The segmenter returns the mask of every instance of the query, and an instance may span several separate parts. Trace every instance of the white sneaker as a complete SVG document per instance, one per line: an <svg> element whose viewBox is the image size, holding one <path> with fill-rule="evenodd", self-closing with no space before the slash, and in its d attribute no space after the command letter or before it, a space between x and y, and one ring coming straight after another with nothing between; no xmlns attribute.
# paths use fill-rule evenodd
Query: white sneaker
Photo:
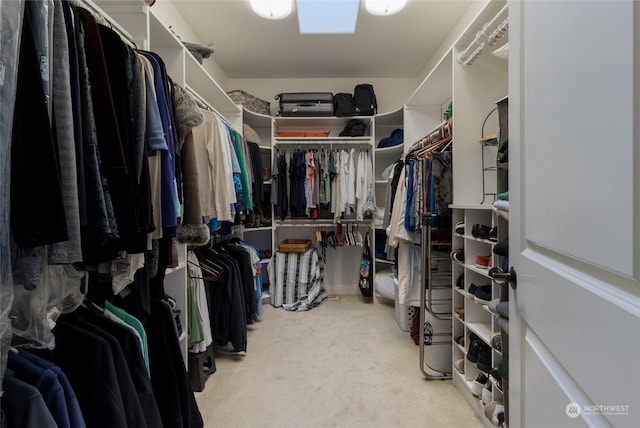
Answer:
<svg viewBox="0 0 640 428"><path fill-rule="evenodd" d="M488 381L485 386L482 390L481 398L483 405L486 405L488 402L492 401L492 384Z"/></svg>
<svg viewBox="0 0 640 428"><path fill-rule="evenodd" d="M480 398L482 394L482 391L488 381L487 377L484 373L480 373L473 382L471 386L471 390L473 395L477 398Z"/></svg>

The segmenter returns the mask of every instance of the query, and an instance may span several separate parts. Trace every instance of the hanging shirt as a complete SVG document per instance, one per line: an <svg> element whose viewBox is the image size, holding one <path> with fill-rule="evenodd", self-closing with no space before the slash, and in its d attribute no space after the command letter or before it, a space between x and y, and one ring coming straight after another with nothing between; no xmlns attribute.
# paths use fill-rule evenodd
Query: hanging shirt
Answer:
<svg viewBox="0 0 640 428"><path fill-rule="evenodd" d="M144 359L147 370L150 374L147 336L146 331L139 320L122 309L114 305L107 300L105 303L105 315L109 316L113 319L108 313L121 320L126 324L132 327L139 335Z"/></svg>
<svg viewBox="0 0 640 428"><path fill-rule="evenodd" d="M176 177L175 174L175 143L173 137L173 126L163 80L163 76L160 65L154 54L143 51L138 52L150 61L154 71L154 82L159 112L168 150L160 152L161 159L162 219L162 225L164 229L164 236L171 237L175 236L179 214L179 206Z"/></svg>

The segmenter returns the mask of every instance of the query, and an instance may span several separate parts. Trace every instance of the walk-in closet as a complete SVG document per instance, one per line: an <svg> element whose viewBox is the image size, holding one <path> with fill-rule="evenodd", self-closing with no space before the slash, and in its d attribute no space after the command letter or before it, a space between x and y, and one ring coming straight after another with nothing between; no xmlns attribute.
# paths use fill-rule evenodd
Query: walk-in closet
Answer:
<svg viewBox="0 0 640 428"><path fill-rule="evenodd" d="M9 428L400 427L461 427L640 426L636 334L640 325L640 206L638 193L640 162L640 5L635 0L559 2L500 0L0 0L0 426Z"/></svg>

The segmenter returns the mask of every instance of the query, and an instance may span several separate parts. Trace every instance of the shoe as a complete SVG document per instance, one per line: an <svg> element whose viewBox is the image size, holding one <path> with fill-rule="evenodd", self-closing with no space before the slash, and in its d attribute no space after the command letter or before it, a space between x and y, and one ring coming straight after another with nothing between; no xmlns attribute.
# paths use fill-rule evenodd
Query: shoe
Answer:
<svg viewBox="0 0 640 428"><path fill-rule="evenodd" d="M480 341L481 340L478 339L474 340L470 340L469 347L466 357L468 361L472 363L476 363L478 360L478 355L480 347Z"/></svg>
<svg viewBox="0 0 640 428"><path fill-rule="evenodd" d="M454 342L463 347L464 347L464 335L458 335L454 337Z"/></svg>
<svg viewBox="0 0 640 428"><path fill-rule="evenodd" d="M506 237L496 244L493 249L493 253L499 256L508 257L509 255L509 241L508 237Z"/></svg>
<svg viewBox="0 0 640 428"><path fill-rule="evenodd" d="M493 227L490 231L488 240L489 239L492 242L497 242L497 228L495 227Z"/></svg>
<svg viewBox="0 0 640 428"><path fill-rule="evenodd" d="M474 396L478 398L480 398L483 389L488 381L487 377L484 373L480 373L473 382L471 386L471 391Z"/></svg>
<svg viewBox="0 0 640 428"><path fill-rule="evenodd" d="M492 384L489 382L487 382L482 390L481 395L481 400L483 405L485 405L489 402L492 401Z"/></svg>
<svg viewBox="0 0 640 428"><path fill-rule="evenodd" d="M272 177L271 169L267 167L264 167L263 170L263 181L267 182L270 181L271 181Z"/></svg>
<svg viewBox="0 0 640 428"><path fill-rule="evenodd" d="M491 227L481 224L474 224L472 228L472 236L479 239L489 239L491 230Z"/></svg>
<svg viewBox="0 0 640 428"><path fill-rule="evenodd" d="M490 294L491 289L491 285L490 284L486 285L478 286L473 283L471 283L468 290L468 293L474 296L476 295L476 294L479 290L483 290L484 292L488 291Z"/></svg>
<svg viewBox="0 0 640 428"><path fill-rule="evenodd" d="M459 373L464 374L464 359L459 359L454 362L454 366Z"/></svg>
<svg viewBox="0 0 640 428"><path fill-rule="evenodd" d="M464 263L465 259L464 249L458 249L453 251L452 251L450 255L452 259L453 260L462 263Z"/></svg>
<svg viewBox="0 0 640 428"><path fill-rule="evenodd" d="M485 415L490 422L495 426L501 426L504 422L504 405L502 400L488 402L484 407Z"/></svg>
<svg viewBox="0 0 640 428"><path fill-rule="evenodd" d="M454 309L457 315L464 321L464 307L457 307Z"/></svg>
<svg viewBox="0 0 640 428"><path fill-rule="evenodd" d="M461 221L456 223L454 229L456 234L464 235L465 225L464 221Z"/></svg>
<svg viewBox="0 0 640 428"><path fill-rule="evenodd" d="M495 368L494 368L490 370L489 375L489 381L494 383L498 389L502 392L502 377L499 372L499 369Z"/></svg>
<svg viewBox="0 0 640 428"><path fill-rule="evenodd" d="M462 289L464 288L464 273L462 273L457 277L456 282L456 287Z"/></svg>
<svg viewBox="0 0 640 428"><path fill-rule="evenodd" d="M487 286L477 287L474 294L474 299L475 301L483 304L488 304L491 299L491 286L489 285Z"/></svg>
<svg viewBox="0 0 640 428"><path fill-rule="evenodd" d="M491 346L495 349L499 351L501 351L502 339L501 333L496 333L498 334L493 335L491 339Z"/></svg>
<svg viewBox="0 0 640 428"><path fill-rule="evenodd" d="M479 370L483 372L488 373L491 369L491 351L492 353L491 347L482 341L480 341L478 352L477 360L476 364Z"/></svg>
<svg viewBox="0 0 640 428"><path fill-rule="evenodd" d="M482 269L488 269L492 264L492 256L490 255L487 256L477 255L475 261L475 266Z"/></svg>

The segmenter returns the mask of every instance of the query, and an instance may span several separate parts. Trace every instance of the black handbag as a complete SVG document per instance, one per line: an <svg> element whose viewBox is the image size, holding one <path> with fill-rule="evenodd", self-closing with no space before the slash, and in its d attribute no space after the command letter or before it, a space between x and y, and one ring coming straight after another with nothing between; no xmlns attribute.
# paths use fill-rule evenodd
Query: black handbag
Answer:
<svg viewBox="0 0 640 428"><path fill-rule="evenodd" d="M373 294L373 285L371 281L372 257L371 252L371 248L369 238L369 232L366 233L363 252L360 264L359 277L358 286L361 292L364 297L371 297Z"/></svg>

